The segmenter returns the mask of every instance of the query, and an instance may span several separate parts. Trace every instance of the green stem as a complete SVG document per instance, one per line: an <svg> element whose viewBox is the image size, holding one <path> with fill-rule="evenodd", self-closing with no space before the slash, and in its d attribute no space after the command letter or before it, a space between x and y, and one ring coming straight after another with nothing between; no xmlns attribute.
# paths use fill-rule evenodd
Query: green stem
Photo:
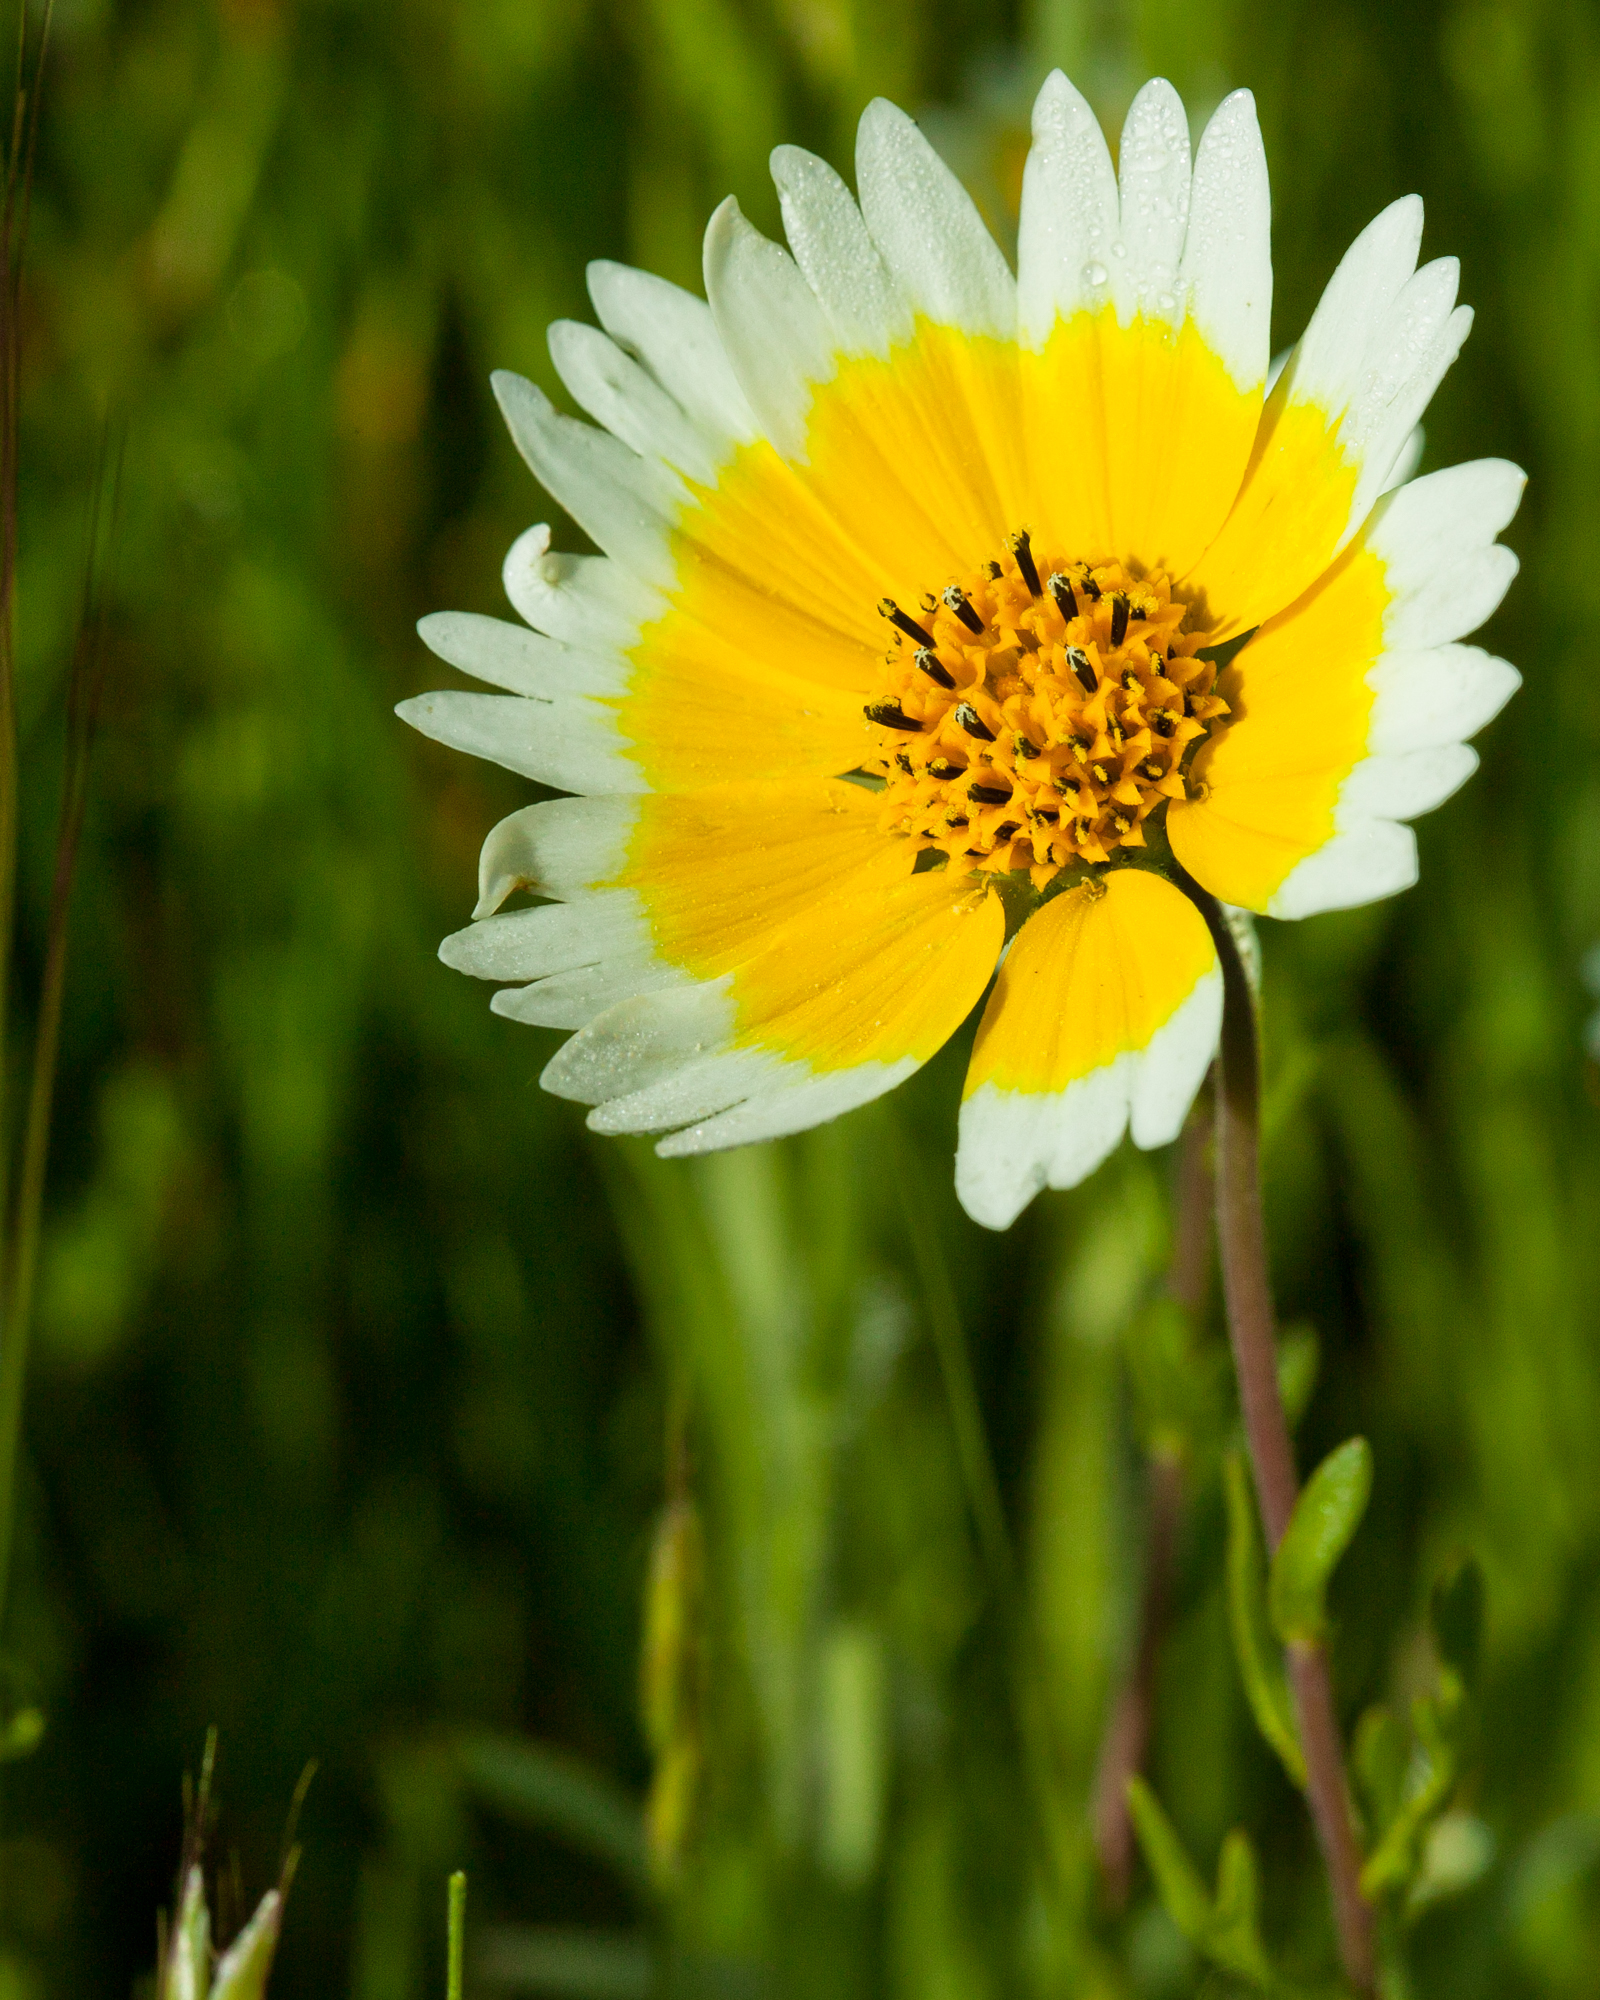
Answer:
<svg viewBox="0 0 1600 2000"><path fill-rule="evenodd" d="M1173 1578L1184 1503L1184 1465L1176 1449L1155 1448L1146 1457L1145 1574L1137 1638L1124 1683L1113 1702L1097 1764L1093 1812L1095 1840L1108 1899L1116 1910L1125 1906L1131 1886L1135 1837L1127 1796L1128 1781L1143 1770L1154 1717L1156 1669L1170 1614ZM1213 1196L1212 1148L1213 1122L1209 1103L1202 1097L1189 1113L1179 1147L1174 1238L1166 1289L1193 1321L1203 1312L1209 1283Z"/></svg>
<svg viewBox="0 0 1600 2000"><path fill-rule="evenodd" d="M1227 1311L1244 1425L1268 1547L1277 1549L1299 1494L1291 1442L1278 1385L1274 1312L1267 1259L1260 1179L1260 1052L1255 999L1231 929L1213 897L1189 885L1216 942L1224 979L1224 1009L1217 1077L1217 1225ZM1351 1984L1363 1995L1375 1991L1372 1911L1360 1890L1360 1856L1326 1650L1321 1645L1295 1644L1288 1647L1287 1664L1307 1771L1307 1796L1326 1868L1342 1964Z"/></svg>
<svg viewBox="0 0 1600 2000"><path fill-rule="evenodd" d="M109 469L103 457L91 517L84 603L69 681L66 750L46 945L20 1174L4 1273L0 1273L0 1621L7 1605L15 1528L15 1489L60 1033L71 899L87 797L89 765L104 679L105 635L101 523L107 517L106 543L114 536L121 456Z"/></svg>
<svg viewBox="0 0 1600 2000"><path fill-rule="evenodd" d="M448 1880L448 1937L447 2000L462 2000L465 1917L467 1882L465 1872L457 1870Z"/></svg>
<svg viewBox="0 0 1600 2000"><path fill-rule="evenodd" d="M915 1153L892 1110L888 1115L897 1157L895 1174L905 1225L939 1363L963 1490L990 1586L1008 1635L1008 1672L1014 1712L1043 1856L1058 1885L1064 1880L1065 1860L1057 1806L1060 1790L1053 1737L1043 1699L1044 1681L1036 1632L1020 1589L1019 1575L959 1308Z"/></svg>

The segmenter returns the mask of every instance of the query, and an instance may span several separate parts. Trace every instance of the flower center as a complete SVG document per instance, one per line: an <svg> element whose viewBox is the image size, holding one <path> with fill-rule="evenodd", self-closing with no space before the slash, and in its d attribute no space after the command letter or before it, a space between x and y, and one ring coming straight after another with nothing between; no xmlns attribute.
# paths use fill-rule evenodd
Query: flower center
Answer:
<svg viewBox="0 0 1600 2000"><path fill-rule="evenodd" d="M1037 558L1025 531L1008 539L1009 563L991 562L908 613L886 598L879 608L896 629L881 692L864 710L880 734L880 748L861 768L884 779L882 827L948 857L949 868L1029 872L1039 888L1070 863L1104 864L1118 846L1145 846L1144 822L1167 800L1190 796L1183 771L1196 745L1228 710L1213 690L1217 668L1195 654L1203 636L1183 630L1187 607L1173 598L1163 572L1136 578L1120 563Z"/></svg>

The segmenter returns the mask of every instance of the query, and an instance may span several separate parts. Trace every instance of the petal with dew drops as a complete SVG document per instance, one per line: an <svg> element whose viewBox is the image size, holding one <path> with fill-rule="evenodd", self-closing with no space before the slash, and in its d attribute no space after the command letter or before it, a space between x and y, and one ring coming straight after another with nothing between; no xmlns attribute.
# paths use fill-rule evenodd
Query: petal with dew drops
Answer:
<svg viewBox="0 0 1600 2000"><path fill-rule="evenodd" d="M1373 221L1347 252L1272 390L1238 500L1216 540L1185 580L1206 607L1219 640L1252 629L1299 598L1353 536L1386 486L1422 414L1470 330L1471 310L1454 307L1458 274L1453 258L1415 269L1422 228L1422 203L1413 195L1393 204Z"/></svg>
<svg viewBox="0 0 1600 2000"><path fill-rule="evenodd" d="M713 1150L807 1128L894 1088L940 1048L980 997L1001 947L1005 924L999 900L984 886L932 872L823 895L719 976L624 1002L603 1012L559 1051L544 1073L545 1088L594 1106L589 1123L600 1131L667 1133L660 1150L670 1155Z"/></svg>
<svg viewBox="0 0 1600 2000"><path fill-rule="evenodd" d="M1187 126L1177 93L1159 80L1144 87L1130 110L1122 141L1120 183L1112 183L1104 142L1082 98L1058 75L1040 92L1026 177L1019 253L1025 411L1043 517L1064 545L1134 555L1142 562L1182 574L1213 541L1236 498L1257 434L1267 369L1271 279L1267 166L1250 95L1235 92L1212 117L1191 170Z"/></svg>
<svg viewBox="0 0 1600 2000"><path fill-rule="evenodd" d="M660 986L715 979L759 952L781 930L839 891L888 890L910 873L912 856L906 843L886 841L879 831L877 801L861 788L835 780L789 779L638 797L567 798L531 805L499 822L483 845L475 921L440 947L445 962L476 977L519 983L515 992L497 996L496 1011L540 1025L578 1027L611 1002ZM498 914L509 895L523 889L558 900L544 906Z"/></svg>
<svg viewBox="0 0 1600 2000"><path fill-rule="evenodd" d="M1168 830L1174 853L1195 879L1226 901L1278 916L1297 917L1374 901L1410 886L1416 875L1415 841L1403 822L1443 801L1476 767L1465 741L1495 713L1519 683L1506 664L1454 643L1492 613L1516 572L1516 557L1494 540L1514 514L1524 482L1519 467L1490 459L1429 475L1383 496L1359 538L1297 603L1265 624L1219 679L1229 721L1197 754L1191 775L1198 795L1169 809Z"/></svg>
<svg viewBox="0 0 1600 2000"><path fill-rule="evenodd" d="M1041 1188L1075 1186L1107 1156L1130 1127L1136 1144L1152 1148L1174 1139L1214 1052L1220 1022L1221 972L1206 924L1195 905L1162 877L1126 868L1058 895L1026 923L1004 962L982 1021L966 1079L957 1164L957 1191L968 1213L985 1226L1004 1229Z"/></svg>

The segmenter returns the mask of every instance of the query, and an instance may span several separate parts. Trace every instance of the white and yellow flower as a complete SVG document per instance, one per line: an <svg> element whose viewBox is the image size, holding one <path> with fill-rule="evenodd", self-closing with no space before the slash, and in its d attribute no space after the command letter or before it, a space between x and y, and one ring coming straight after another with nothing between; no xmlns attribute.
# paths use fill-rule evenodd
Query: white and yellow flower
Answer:
<svg viewBox="0 0 1600 2000"><path fill-rule="evenodd" d="M1073 1185L1130 1132L1145 1147L1173 1138L1216 1047L1221 977L1208 930L1167 857L1224 902L1284 918L1373 901L1414 881L1412 818L1442 801L1476 766L1469 738L1519 684L1511 666L1458 643L1496 608L1517 566L1495 539L1518 505L1520 471L1488 460L1405 482L1417 420L1469 329L1450 258L1417 269L1421 202L1396 201L1353 244L1269 394L1269 191L1251 96L1236 92L1214 115L1192 162L1184 108L1164 81L1141 90L1122 133L1119 173L1085 102L1058 73L1036 102L1015 278L959 185L905 115L878 101L860 123L857 201L823 161L788 147L772 158L790 249L763 239L728 201L710 221L704 302L646 273L602 262L589 275L600 324L552 328L554 365L599 429L559 414L529 382L501 374L495 390L523 457L604 555L556 555L538 526L510 550L504 584L525 625L443 613L420 628L438 656L507 694L434 693L400 709L423 732L575 795L514 813L486 841L475 921L441 948L447 964L506 985L492 1004L510 1019L576 1030L544 1072L546 1088L590 1104L596 1130L662 1133L661 1152L682 1155L797 1131L860 1104L906 1078L952 1035L997 972L966 1079L956 1176L975 1218L1004 1227L1040 1187ZM497 915L518 888L551 901Z"/></svg>

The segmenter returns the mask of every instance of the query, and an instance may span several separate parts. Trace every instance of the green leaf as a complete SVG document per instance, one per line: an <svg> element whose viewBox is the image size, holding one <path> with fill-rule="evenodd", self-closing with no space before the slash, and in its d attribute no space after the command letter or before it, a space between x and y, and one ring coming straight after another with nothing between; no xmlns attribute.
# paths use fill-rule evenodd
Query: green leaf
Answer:
<svg viewBox="0 0 1600 2000"><path fill-rule="evenodd" d="M1455 1704L1442 1705L1424 1697L1413 1704L1412 1717L1419 1747L1408 1768L1404 1798L1377 1847L1366 1862L1361 1879L1362 1892L1372 1901L1387 1893L1408 1888L1419 1872L1421 1837L1448 1802L1457 1778L1459 1759L1454 1732Z"/></svg>
<svg viewBox="0 0 1600 2000"><path fill-rule="evenodd" d="M1203 1879L1147 1782L1136 1775L1129 1780L1127 1794L1129 1810L1141 1848L1163 1904L1176 1927L1195 1947L1204 1949L1211 1934L1213 1918L1210 1898Z"/></svg>
<svg viewBox="0 0 1600 2000"><path fill-rule="evenodd" d="M1364 1439L1354 1438L1334 1450L1315 1471L1301 1493L1272 1563L1268 1595L1273 1625L1284 1642L1316 1643L1326 1632L1326 1594L1333 1571L1357 1530L1371 1492L1372 1452Z"/></svg>
<svg viewBox="0 0 1600 2000"><path fill-rule="evenodd" d="M196 1864L188 1870L171 1943L167 1972L162 1988L163 2000L208 2000L211 1964L210 1923L201 1868Z"/></svg>
<svg viewBox="0 0 1600 2000"><path fill-rule="evenodd" d="M1299 1322L1280 1333L1277 1350L1277 1371L1280 1395L1290 1430L1296 1429L1311 1399L1320 1368L1320 1344L1314 1328L1307 1322Z"/></svg>
<svg viewBox="0 0 1600 2000"><path fill-rule="evenodd" d="M487 1731L462 1731L453 1740L455 1759L464 1781L481 1801L520 1823L554 1835L607 1864L636 1884L644 1885L648 1872L641 1810L617 1784L571 1758L528 1740Z"/></svg>
<svg viewBox="0 0 1600 2000"><path fill-rule="evenodd" d="M1268 1989L1273 1983L1272 1970L1259 1934L1259 1889L1258 1872L1251 1842L1242 1829L1235 1829L1225 1838L1219 1859L1216 1904L1210 1935L1205 1948L1216 1964Z"/></svg>
<svg viewBox="0 0 1600 2000"><path fill-rule="evenodd" d="M1352 1763L1367 1811L1370 1844L1383 1835L1401 1808L1412 1747L1401 1720L1388 1708L1377 1704L1364 1713L1355 1731L1352 1749Z"/></svg>
<svg viewBox="0 0 1600 2000"><path fill-rule="evenodd" d="M1303 1789L1306 1775L1282 1658L1269 1626L1262 1559L1249 1473L1242 1455L1234 1450L1225 1461L1224 1481L1228 1518L1227 1578L1230 1622L1237 1659L1250 1706L1262 1734L1278 1754L1293 1781Z"/></svg>
<svg viewBox="0 0 1600 2000"><path fill-rule="evenodd" d="M1464 1689L1471 1692L1476 1687L1481 1656L1484 1619L1484 1581L1481 1568L1474 1558L1464 1555L1438 1578L1431 1593L1430 1620L1435 1644L1441 1662L1457 1674Z"/></svg>
<svg viewBox="0 0 1600 2000"><path fill-rule="evenodd" d="M1134 1827L1164 1907L1179 1931L1218 1967L1270 1991L1275 1979L1259 1933L1259 1894L1256 1862L1248 1837L1239 1829L1227 1835L1219 1859L1217 1893L1214 1907L1201 1875L1147 1782L1136 1776L1128 1783L1127 1798Z"/></svg>
<svg viewBox="0 0 1600 2000"><path fill-rule="evenodd" d="M282 1911L282 1896L274 1889L264 1897L254 1916L235 1940L218 1965L210 2000L263 2000L278 1940Z"/></svg>

